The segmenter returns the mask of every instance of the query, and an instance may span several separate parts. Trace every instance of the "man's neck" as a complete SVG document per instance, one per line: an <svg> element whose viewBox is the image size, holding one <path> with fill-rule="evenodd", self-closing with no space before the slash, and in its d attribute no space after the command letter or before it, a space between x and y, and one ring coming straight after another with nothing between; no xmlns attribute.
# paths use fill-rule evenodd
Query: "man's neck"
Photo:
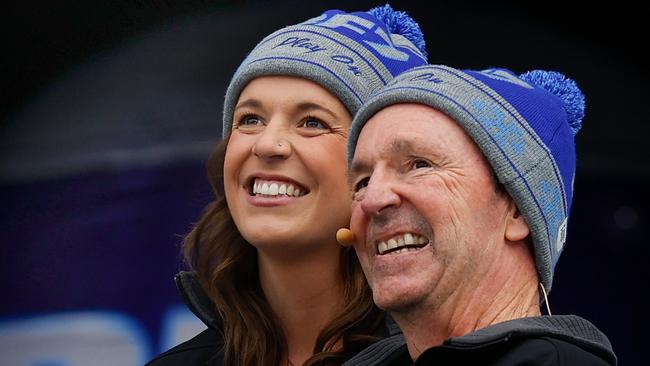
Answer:
<svg viewBox="0 0 650 366"><path fill-rule="evenodd" d="M539 304L537 275L525 266L515 266L515 268L506 266L493 268L480 279L457 291L443 303L435 306L424 303L412 308L397 312L390 312L402 330L406 338L409 352L414 361L425 349L440 345L448 338L461 336L494 324L514 319L540 315Z"/></svg>

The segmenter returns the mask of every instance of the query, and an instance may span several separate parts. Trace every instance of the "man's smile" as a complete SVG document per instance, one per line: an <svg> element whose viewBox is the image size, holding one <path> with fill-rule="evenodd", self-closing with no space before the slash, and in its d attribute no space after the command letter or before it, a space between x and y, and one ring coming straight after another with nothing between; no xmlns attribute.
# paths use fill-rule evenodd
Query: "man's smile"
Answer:
<svg viewBox="0 0 650 366"><path fill-rule="evenodd" d="M416 251L427 245L429 241L426 237L418 234L408 232L406 233L396 235L386 240L381 240L377 242L377 255L385 255L393 253L400 253L408 251Z"/></svg>

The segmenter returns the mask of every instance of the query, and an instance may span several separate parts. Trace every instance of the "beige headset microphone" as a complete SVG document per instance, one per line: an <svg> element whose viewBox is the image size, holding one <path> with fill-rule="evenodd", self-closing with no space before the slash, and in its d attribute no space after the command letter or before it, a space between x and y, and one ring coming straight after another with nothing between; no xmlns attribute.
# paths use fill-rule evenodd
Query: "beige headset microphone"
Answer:
<svg viewBox="0 0 650 366"><path fill-rule="evenodd" d="M340 245L345 246L343 247L348 247L352 246L355 242L356 238L353 232L347 228L342 228L338 230L336 234L336 238Z"/></svg>

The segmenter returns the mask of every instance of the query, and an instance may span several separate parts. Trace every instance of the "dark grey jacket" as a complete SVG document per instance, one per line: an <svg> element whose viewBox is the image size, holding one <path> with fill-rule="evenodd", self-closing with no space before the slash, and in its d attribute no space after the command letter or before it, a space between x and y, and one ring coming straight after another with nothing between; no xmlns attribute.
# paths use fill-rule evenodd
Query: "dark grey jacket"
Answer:
<svg viewBox="0 0 650 366"><path fill-rule="evenodd" d="M562 316L555 315L517 319L493 325L460 337L454 337L447 340L440 346L430 348L423 352L414 363L409 355L403 335L399 334L374 343L343 365L385 366L392 365L488 365L501 366L524 365L616 365L617 360L610 343L606 336L587 320L574 315Z"/></svg>

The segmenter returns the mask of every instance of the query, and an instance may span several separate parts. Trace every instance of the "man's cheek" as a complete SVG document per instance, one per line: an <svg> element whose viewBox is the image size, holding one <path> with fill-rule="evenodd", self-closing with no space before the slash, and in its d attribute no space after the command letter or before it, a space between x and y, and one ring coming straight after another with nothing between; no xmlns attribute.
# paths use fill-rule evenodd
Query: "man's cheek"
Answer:
<svg viewBox="0 0 650 366"><path fill-rule="evenodd" d="M365 241L359 241L358 239L354 246L355 250L363 271L369 282L371 282L371 278L368 277L370 273L369 272L371 267L370 263L370 259L368 254L368 250L365 246Z"/></svg>
<svg viewBox="0 0 650 366"><path fill-rule="evenodd" d="M363 213L358 202L357 201L353 201L351 208L350 230L354 233L358 241L362 236L365 237Z"/></svg>

